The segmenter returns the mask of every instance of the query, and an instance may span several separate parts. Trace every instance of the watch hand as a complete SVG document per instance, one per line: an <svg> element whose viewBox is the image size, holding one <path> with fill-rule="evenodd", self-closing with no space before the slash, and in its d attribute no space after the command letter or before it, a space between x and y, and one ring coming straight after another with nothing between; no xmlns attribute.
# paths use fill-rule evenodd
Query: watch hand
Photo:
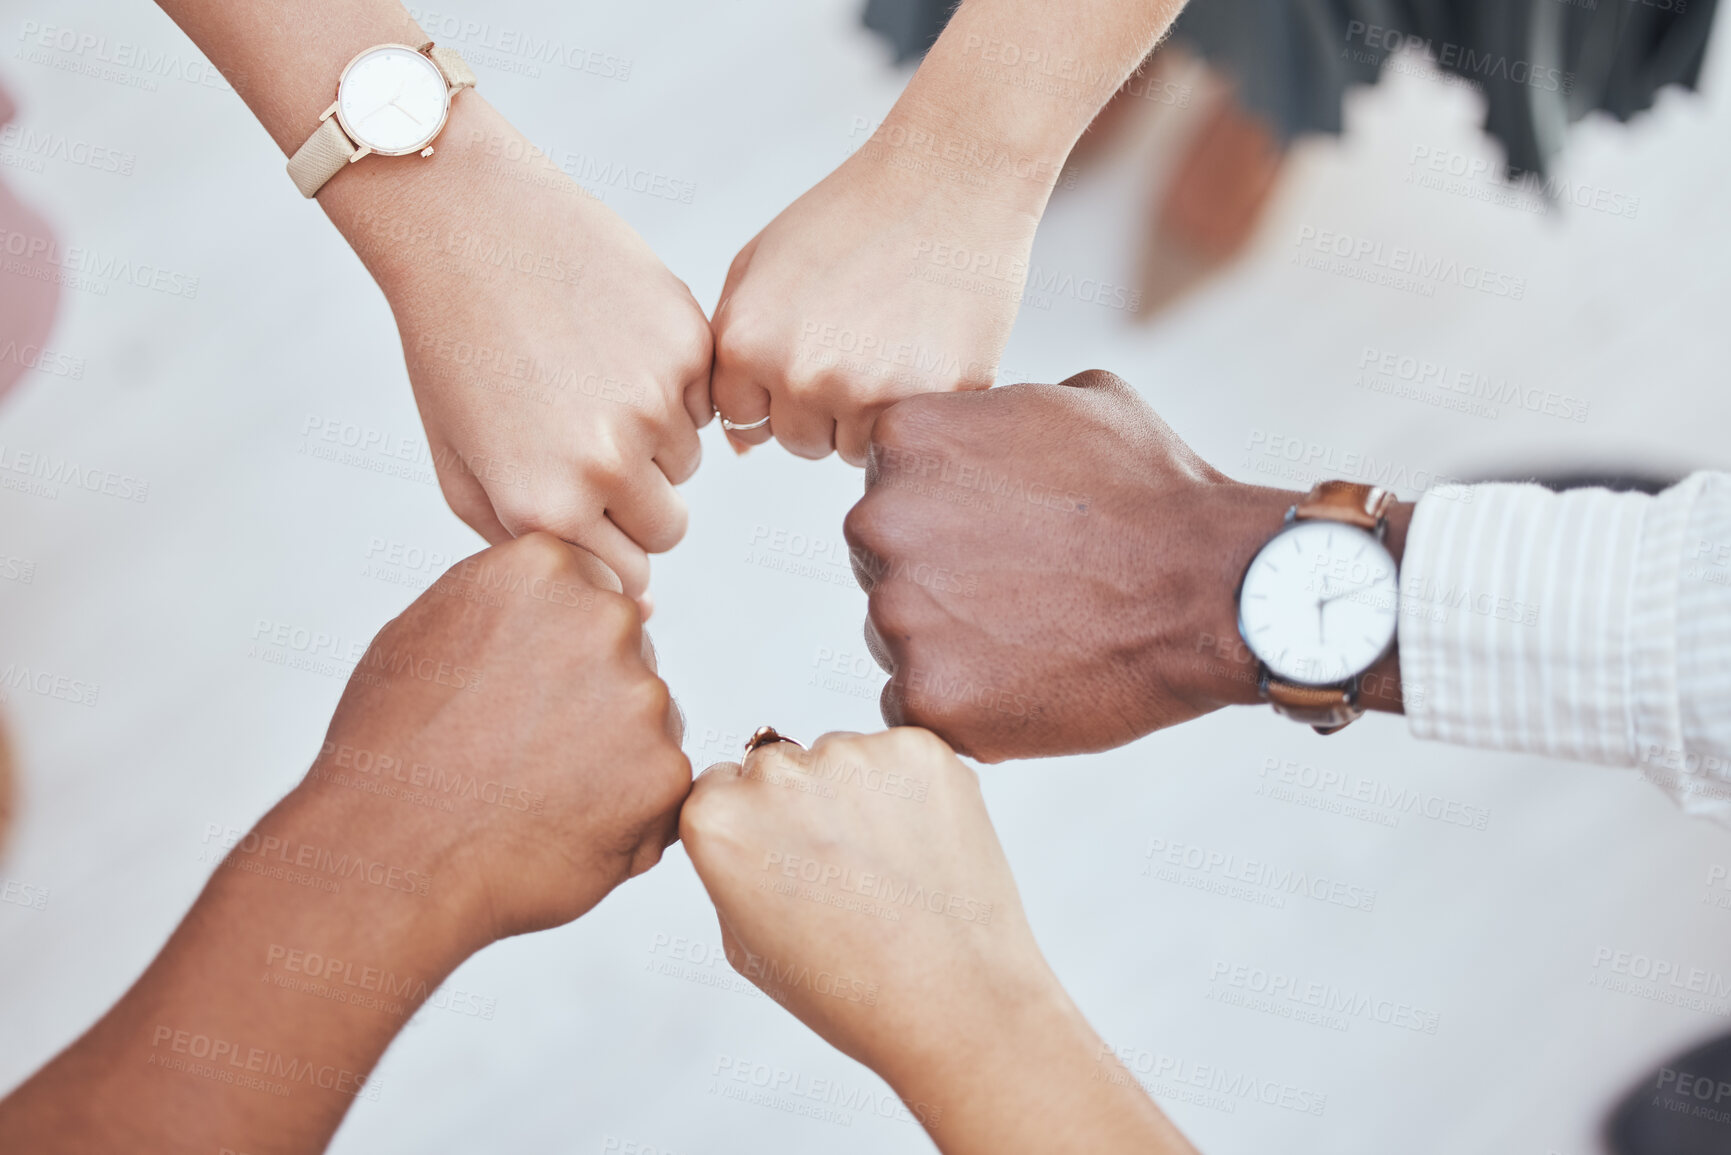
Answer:
<svg viewBox="0 0 1731 1155"><path fill-rule="evenodd" d="M360 118L361 121L369 120L387 108L395 106L406 90L407 81L403 80L391 98Z"/></svg>
<svg viewBox="0 0 1731 1155"><path fill-rule="evenodd" d="M424 127L424 122L410 112L394 99L389 106L394 107L419 126Z"/></svg>

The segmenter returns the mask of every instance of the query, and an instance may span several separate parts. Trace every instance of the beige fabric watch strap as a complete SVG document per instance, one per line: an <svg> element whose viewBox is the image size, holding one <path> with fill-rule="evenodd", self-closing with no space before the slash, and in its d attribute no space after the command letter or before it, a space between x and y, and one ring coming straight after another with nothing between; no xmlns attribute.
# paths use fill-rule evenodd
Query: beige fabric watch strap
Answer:
<svg viewBox="0 0 1731 1155"><path fill-rule="evenodd" d="M343 131L334 115L323 120L319 128L297 151L288 163L288 171L298 190L308 199L315 197L322 187L348 164L358 150Z"/></svg>
<svg viewBox="0 0 1731 1155"><path fill-rule="evenodd" d="M466 61L457 50L428 43L422 48L439 68L447 80L453 95L465 89L476 88L478 81L476 75Z"/></svg>

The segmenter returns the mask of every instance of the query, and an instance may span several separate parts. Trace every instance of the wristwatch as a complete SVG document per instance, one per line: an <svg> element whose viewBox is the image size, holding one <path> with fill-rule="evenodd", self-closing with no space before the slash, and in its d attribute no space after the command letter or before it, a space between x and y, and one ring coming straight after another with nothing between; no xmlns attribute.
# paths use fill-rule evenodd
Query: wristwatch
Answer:
<svg viewBox="0 0 1731 1155"><path fill-rule="evenodd" d="M313 198L331 178L347 166L369 155L404 156L419 152L424 157L433 155L432 143L446 125L452 100L459 91L476 86L476 76L457 51L427 42L417 49L404 44L382 44L363 51L347 64L339 80L335 102L322 114L320 127L290 159L287 170L304 197Z"/></svg>
<svg viewBox="0 0 1731 1155"><path fill-rule="evenodd" d="M1399 614L1397 564L1383 544L1387 515L1395 496L1385 489L1340 481L1326 481L1318 484L1288 511L1285 527L1263 546L1246 570L1238 591L1239 633L1260 664L1259 689L1276 710L1327 735L1360 718L1359 679L1388 652L1396 637Z"/></svg>

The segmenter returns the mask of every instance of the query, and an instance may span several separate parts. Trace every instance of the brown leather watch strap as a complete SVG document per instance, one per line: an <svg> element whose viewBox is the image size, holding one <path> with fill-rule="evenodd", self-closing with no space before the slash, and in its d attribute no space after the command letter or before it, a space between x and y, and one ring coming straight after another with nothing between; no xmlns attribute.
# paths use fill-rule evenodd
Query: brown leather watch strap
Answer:
<svg viewBox="0 0 1731 1155"><path fill-rule="evenodd" d="M1278 712L1297 721L1311 725L1321 734L1333 733L1361 717L1365 710L1358 704L1357 680L1344 687L1303 687L1265 677L1262 688L1263 695Z"/></svg>
<svg viewBox="0 0 1731 1155"><path fill-rule="evenodd" d="M1328 520L1341 522L1374 532L1378 532L1396 496L1389 490L1346 481L1331 480L1318 483L1295 505L1295 520Z"/></svg>

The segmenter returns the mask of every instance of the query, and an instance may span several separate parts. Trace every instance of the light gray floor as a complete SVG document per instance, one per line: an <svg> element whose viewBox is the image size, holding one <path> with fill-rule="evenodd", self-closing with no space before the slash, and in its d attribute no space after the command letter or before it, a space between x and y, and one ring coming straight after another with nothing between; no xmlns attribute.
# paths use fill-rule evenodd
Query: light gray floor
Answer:
<svg viewBox="0 0 1731 1155"><path fill-rule="evenodd" d="M25 51L26 20L160 49L191 50L145 0L5 4L0 75L21 99L24 123L136 154L131 177L50 162L42 173L4 170L74 243L200 277L196 301L118 285L105 296L71 292L55 344L89 364L81 382L35 375L0 414L6 452L48 450L150 481L148 502L0 493L0 552L37 563L33 585L0 581L0 657L101 685L94 709L14 691L4 708L22 748L27 809L2 877L49 889L44 911L0 903L0 1086L12 1086L85 1027L150 959L210 871L206 824L247 825L304 772L343 682L248 656L261 619L364 641L432 575L370 572L376 539L459 557L477 546L430 484L304 456L308 420L339 420L409 438L420 432L388 311L343 242L283 178L280 158L235 96L174 77L143 88L79 71L77 53ZM1204 1151L1587 1153L1606 1102L1670 1050L1731 1026L1731 1004L1707 1014L1596 986L1598 951L1633 951L1731 979L1731 912L1706 902L1710 867L1731 864L1727 831L1685 817L1634 773L1421 745L1381 717L1326 742L1261 712L1240 711L1159 735L1108 756L989 768L986 793L1048 955L1104 1035L1162 1076L1153 1090ZM1006 360L1010 375L1045 380L1097 365L1123 373L1204 453L1239 476L1272 479L1255 447L1278 435L1396 462L1411 480L1609 463L1671 471L1730 465L1725 374L1730 113L1719 51L1703 98L1668 95L1634 133L1596 121L1577 132L1565 175L1641 203L1635 220L1582 210L1554 219L1408 183L1415 146L1488 157L1471 95L1409 73L1352 103L1349 140L1305 147L1251 261L1152 330L1071 298L1025 310ZM677 1154L926 1151L884 1086L708 960L719 948L712 915L685 858L677 851L576 926L491 948L456 974L451 1007L491 1006L492 1018L429 1009L385 1058L379 1099L359 1104L336 1141L338 1152L602 1152L634 1143ZM854 24L858 0L608 4L464 0L463 14L630 59L628 82L544 65L536 77L481 60L487 94L540 142L696 183L691 205L604 191L709 305L738 246L845 155L856 118L880 118L903 82ZM862 598L832 554L806 545L816 578L786 571L800 557L753 548L775 530L833 541L861 480L841 464L797 462L774 448L737 461L710 431L687 541L655 569L662 668L691 718L693 760L715 760L764 720L795 734L874 726L877 676L817 679L820 654L861 655ZM1042 268L1129 283L1141 153L1112 158L1053 206L1035 256ZM1408 354L1591 402L1582 424L1520 411L1478 418L1354 387L1366 347ZM1443 285L1429 299L1293 265L1307 226L1492 266L1528 284L1518 304ZM1144 874L1155 839L1271 861L1376 891L1370 913L1289 896L1275 907ZM1483 831L1405 813L1391 826L1264 794L1265 768L1288 760L1490 813ZM1233 967L1331 987L1371 1008L1329 1027L1232 1004ZM727 1097L726 1065L758 1064L840 1087L842 1120ZM1314 1115L1179 1084L1226 1078L1325 1097ZM1435 1034L1377 1021L1399 1004L1433 1019Z"/></svg>

